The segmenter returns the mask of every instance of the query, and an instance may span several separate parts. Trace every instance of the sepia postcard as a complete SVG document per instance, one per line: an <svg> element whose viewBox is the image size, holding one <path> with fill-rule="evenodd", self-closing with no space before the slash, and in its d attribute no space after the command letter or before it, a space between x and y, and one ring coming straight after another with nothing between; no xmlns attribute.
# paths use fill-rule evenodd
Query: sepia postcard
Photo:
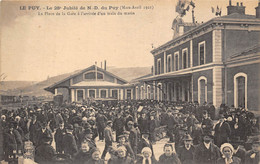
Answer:
<svg viewBox="0 0 260 164"><path fill-rule="evenodd" d="M167 122L163 123L162 115L168 112L175 116L180 113L179 125L187 124L187 116L194 115L203 130L204 115L212 121L212 134L208 135L214 137L214 143L220 150L223 143L241 143L247 151L251 150L250 145L260 141L253 141L252 136L259 136L260 106L259 86L260 82L259 74L260 56L260 0L108 0L1 0L0 5L0 115L7 115L3 111L13 111L17 109L26 109L34 108L35 112L42 109L48 103L66 110L72 106L78 109L95 109L97 114L99 109L105 110L108 118L110 112L119 109L124 110L123 115L127 118L130 108L134 110L132 123L138 125L138 120L144 112L149 117L156 111L155 117L160 123L159 131L153 139L150 131L149 139L157 140L152 142L154 153L156 160L164 153L165 143L174 142L182 137L174 131L186 129L191 135L186 141L192 140L196 142L192 133L191 126L196 125L195 121L184 127L180 126L171 129ZM228 124L230 133L227 138L225 132L215 129L222 125L222 121ZM98 144L102 152L107 143L99 138ZM198 154L192 159L200 163L204 160ZM111 114L111 120L122 113L116 112ZM256 157L251 155L248 160L255 161ZM181 162L185 161L184 157L178 154ZM58 123L53 130L58 129ZM1 131L0 133L0 146L1 148ZM0 161L2 152L0 148ZM129 124L125 123L127 129ZM65 124L66 128L71 128Z"/></svg>

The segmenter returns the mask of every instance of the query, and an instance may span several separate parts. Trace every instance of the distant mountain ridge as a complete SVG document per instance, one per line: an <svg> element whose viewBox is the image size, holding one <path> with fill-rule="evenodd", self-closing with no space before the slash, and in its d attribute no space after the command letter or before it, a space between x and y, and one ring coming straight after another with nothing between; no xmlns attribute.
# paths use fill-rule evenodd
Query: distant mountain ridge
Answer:
<svg viewBox="0 0 260 164"><path fill-rule="evenodd" d="M44 90L44 88L45 88L66 78L76 73L77 73L82 70L76 70L76 71L59 75L51 77L46 80L39 82L30 82L30 81L22 83L17 81L17 85L15 80L9 83L8 81L4 81L4 85L0 84L0 90L4 90L4 93L0 91L0 94L17 95L15 96L21 95L34 96L38 97L39 96L51 97L54 95L53 94ZM150 67L139 67L121 68L109 67L108 66L107 71L112 73L129 82L134 79L148 74L152 71ZM5 86L9 86L6 89Z"/></svg>
<svg viewBox="0 0 260 164"><path fill-rule="evenodd" d="M38 82L36 81L1 81L0 84L0 91L6 91L11 90L15 88L22 88L33 85L34 84Z"/></svg>

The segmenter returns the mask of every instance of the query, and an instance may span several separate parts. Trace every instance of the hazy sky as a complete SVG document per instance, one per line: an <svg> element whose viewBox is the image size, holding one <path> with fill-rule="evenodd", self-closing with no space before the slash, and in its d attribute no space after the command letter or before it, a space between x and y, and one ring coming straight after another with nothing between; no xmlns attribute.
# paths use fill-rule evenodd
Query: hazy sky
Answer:
<svg viewBox="0 0 260 164"><path fill-rule="evenodd" d="M55 2L50 3L42 2L2 2L1 11L1 67L0 72L7 76L6 80L18 80L39 81L48 78L46 77L74 71L79 69L83 69L93 64L97 61L99 67L101 61L107 60L107 66L124 67L133 67L152 66L153 62L153 57L150 52L152 49L151 43L156 47L172 39L172 33L171 26L173 19L178 15L175 11L176 0L152 1L154 0L139 0L141 1L121 2L91 2ZM38 16L36 11L23 11L19 10L19 6L37 5L44 7L47 5L52 6L56 5L63 6L67 6L71 5L76 6L84 5L109 6L132 5L154 5L154 10L136 10L135 16ZM226 7L228 4L228 0L194 0L196 5L195 12L197 22L206 21L214 17L214 15L211 11L211 7L216 7L217 5L222 8L222 15L226 15ZM246 13L255 15L255 8L258 4L258 0L240 0L246 7ZM184 21L191 21L191 13L184 17ZM237 1L231 0L234 5Z"/></svg>

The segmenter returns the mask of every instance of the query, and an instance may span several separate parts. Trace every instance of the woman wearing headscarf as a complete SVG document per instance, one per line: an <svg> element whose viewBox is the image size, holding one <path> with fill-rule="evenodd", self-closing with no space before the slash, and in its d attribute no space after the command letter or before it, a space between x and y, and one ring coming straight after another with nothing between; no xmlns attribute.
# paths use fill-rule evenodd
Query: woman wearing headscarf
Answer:
<svg viewBox="0 0 260 164"><path fill-rule="evenodd" d="M220 158L217 160L217 164L241 164L241 159L237 157L233 156L234 150L233 146L229 143L225 143L221 145L220 150L222 154L222 158Z"/></svg>
<svg viewBox="0 0 260 164"><path fill-rule="evenodd" d="M148 147L144 147L141 152L142 155L138 158L137 157L137 161L136 164L156 164L158 163L156 159L155 159L153 155L152 157L152 150Z"/></svg>

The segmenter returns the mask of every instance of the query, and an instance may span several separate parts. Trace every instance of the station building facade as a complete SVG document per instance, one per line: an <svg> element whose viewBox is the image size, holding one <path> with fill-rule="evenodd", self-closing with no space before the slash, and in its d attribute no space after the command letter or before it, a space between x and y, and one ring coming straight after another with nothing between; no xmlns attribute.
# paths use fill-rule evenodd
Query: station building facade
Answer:
<svg viewBox="0 0 260 164"><path fill-rule="evenodd" d="M135 84L135 95L136 99L149 99L175 101L189 101L193 102L197 101L199 104L212 103L215 107L219 107L222 103L229 106L242 107L252 110L258 110L259 104L259 84L260 44L260 18L259 14L260 4L256 8L256 15L249 15L245 14L245 6L241 5L232 6L231 4L227 7L228 11L228 15L214 18L202 24L188 24L183 22L180 18L174 20L173 24L174 34L174 38L168 42L151 51L154 58L153 70L153 74L136 79Z"/></svg>
<svg viewBox="0 0 260 164"><path fill-rule="evenodd" d="M128 83L127 81L101 68L96 66L97 65L93 65L89 67L62 80L44 89L56 95L63 95L63 101L72 102L82 102L87 99L98 100L119 100L134 99L133 85Z"/></svg>

